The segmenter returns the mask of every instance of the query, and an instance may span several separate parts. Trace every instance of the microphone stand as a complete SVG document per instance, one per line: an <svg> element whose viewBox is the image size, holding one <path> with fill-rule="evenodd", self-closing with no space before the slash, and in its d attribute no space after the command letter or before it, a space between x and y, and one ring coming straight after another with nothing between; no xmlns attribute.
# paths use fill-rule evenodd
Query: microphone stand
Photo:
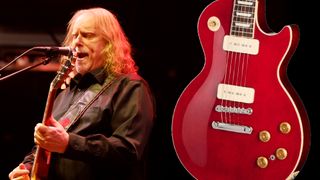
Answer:
<svg viewBox="0 0 320 180"><path fill-rule="evenodd" d="M15 72L7 75L1 78L0 77L0 81L5 80L15 75L26 71L30 69L32 69L42 64L44 65L48 64L51 59L53 58L50 57L48 57L46 58L42 61L36 64L32 65L29 66ZM1 73L0 75L1 77Z"/></svg>
<svg viewBox="0 0 320 180"><path fill-rule="evenodd" d="M43 64L44 65L48 64L54 57L56 57L57 56L51 53L49 53L45 59L40 62L33 65L28 66L22 69L7 75L3 77L2 78L0 73L0 82L1 81L5 80L13 76L34 68L38 66ZM31 48L24 52L13 60L6 65L0 69L0 72L2 71L14 62L18 60L21 57L34 49L35 48Z"/></svg>

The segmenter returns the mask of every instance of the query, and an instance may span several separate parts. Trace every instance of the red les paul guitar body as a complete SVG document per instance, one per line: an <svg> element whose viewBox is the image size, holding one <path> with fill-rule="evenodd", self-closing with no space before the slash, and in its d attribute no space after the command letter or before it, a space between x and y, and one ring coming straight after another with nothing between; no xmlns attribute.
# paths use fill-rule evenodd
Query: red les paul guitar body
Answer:
<svg viewBox="0 0 320 180"><path fill-rule="evenodd" d="M295 175L302 167L309 151L310 141L309 121L302 102L289 81L286 71L289 60L298 44L299 32L297 26L286 26L278 33L268 33L264 32L268 27L265 21L263 1L249 0L236 1L230 0L218 0L207 6L200 16L198 23L198 33L205 56L205 64L202 70L183 91L176 105L173 116L172 129L172 135L174 147L180 161L188 172L197 179L247 179L283 180Z"/></svg>

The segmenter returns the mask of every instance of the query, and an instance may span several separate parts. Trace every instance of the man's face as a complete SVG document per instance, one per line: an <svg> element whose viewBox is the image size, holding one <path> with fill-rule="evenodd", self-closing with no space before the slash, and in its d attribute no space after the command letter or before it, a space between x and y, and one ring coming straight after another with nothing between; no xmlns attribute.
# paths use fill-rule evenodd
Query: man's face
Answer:
<svg viewBox="0 0 320 180"><path fill-rule="evenodd" d="M85 15L81 15L76 20L72 30L71 29L72 35L72 42L71 46L75 51L75 55L76 59L75 66L77 73L84 74L91 71L104 66L104 60L103 49L106 45L107 42L97 33L99 32L96 27L94 23L94 17Z"/></svg>

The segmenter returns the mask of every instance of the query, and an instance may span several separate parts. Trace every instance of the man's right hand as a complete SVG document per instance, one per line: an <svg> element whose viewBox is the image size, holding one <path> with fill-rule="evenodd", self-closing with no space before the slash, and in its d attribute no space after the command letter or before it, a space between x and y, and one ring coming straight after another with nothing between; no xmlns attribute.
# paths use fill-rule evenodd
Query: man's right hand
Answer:
<svg viewBox="0 0 320 180"><path fill-rule="evenodd" d="M30 180L29 173L30 173L29 170L28 171L23 163L20 163L18 167L17 167L12 171L9 173L9 179L12 180Z"/></svg>

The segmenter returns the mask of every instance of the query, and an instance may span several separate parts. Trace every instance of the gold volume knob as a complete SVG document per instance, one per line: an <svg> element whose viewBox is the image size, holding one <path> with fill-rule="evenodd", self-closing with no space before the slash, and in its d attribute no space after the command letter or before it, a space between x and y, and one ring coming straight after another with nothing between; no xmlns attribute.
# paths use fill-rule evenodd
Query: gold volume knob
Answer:
<svg viewBox="0 0 320 180"><path fill-rule="evenodd" d="M284 160L287 156L287 150L283 148L278 148L276 151L276 157L280 160Z"/></svg>
<svg viewBox="0 0 320 180"><path fill-rule="evenodd" d="M213 16L209 18L207 22L207 25L210 30L214 32L218 30L219 29L221 25L220 21L217 17Z"/></svg>
<svg viewBox="0 0 320 180"><path fill-rule="evenodd" d="M261 168L266 168L268 165L268 159L265 157L261 156L259 157L258 157L257 161L257 165Z"/></svg>
<svg viewBox="0 0 320 180"><path fill-rule="evenodd" d="M271 136L269 132L265 130L264 130L260 132L259 133L259 139L263 142L268 142L270 140Z"/></svg>
<svg viewBox="0 0 320 180"><path fill-rule="evenodd" d="M279 125L281 126L279 127L281 132L284 134L288 134L291 130L291 127L289 123L287 122L283 122Z"/></svg>

